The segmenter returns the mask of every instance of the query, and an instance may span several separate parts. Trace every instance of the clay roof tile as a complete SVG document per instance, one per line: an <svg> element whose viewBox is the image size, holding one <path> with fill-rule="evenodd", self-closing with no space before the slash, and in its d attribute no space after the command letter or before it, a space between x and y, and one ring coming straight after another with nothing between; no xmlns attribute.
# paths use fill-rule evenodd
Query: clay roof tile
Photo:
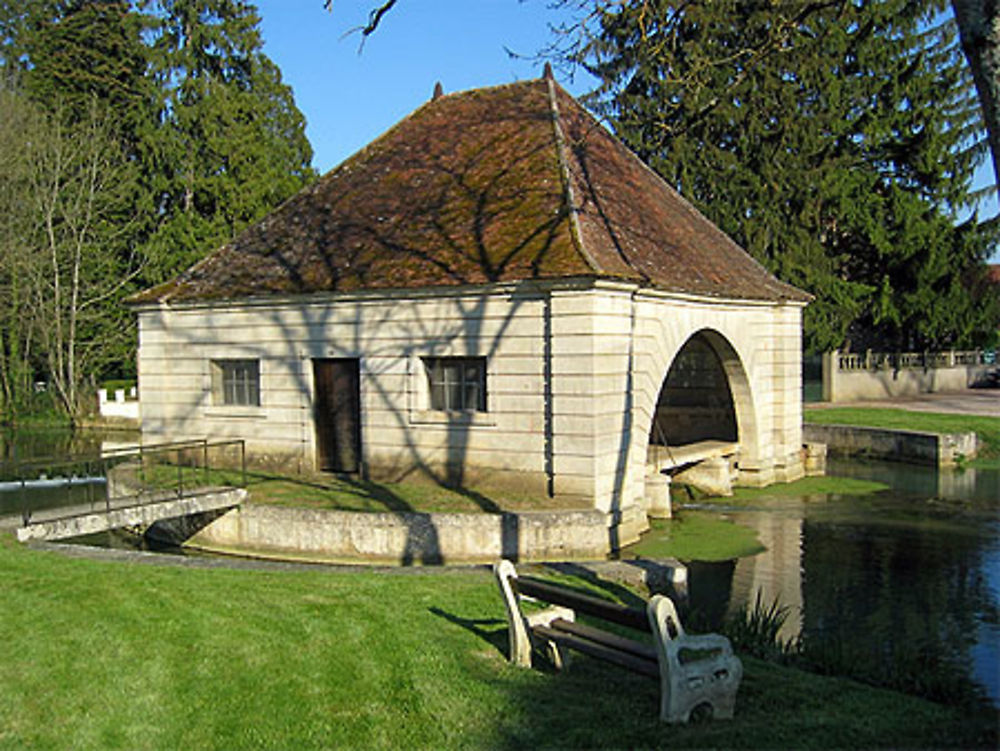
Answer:
<svg viewBox="0 0 1000 751"><path fill-rule="evenodd" d="M668 291L727 298L806 301L810 296L777 280L651 171L550 78L436 96L383 135L173 281L132 297L135 303L242 298L250 296L441 286L584 276L628 280Z"/></svg>

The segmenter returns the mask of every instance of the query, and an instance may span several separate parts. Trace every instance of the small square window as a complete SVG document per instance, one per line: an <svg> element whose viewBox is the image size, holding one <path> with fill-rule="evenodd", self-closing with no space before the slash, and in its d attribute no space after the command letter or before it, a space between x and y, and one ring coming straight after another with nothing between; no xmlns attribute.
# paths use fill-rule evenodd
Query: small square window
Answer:
<svg viewBox="0 0 1000 751"><path fill-rule="evenodd" d="M486 358L478 357L469 358L449 357L440 358L424 358L423 362L427 376L430 409L444 411L486 412Z"/></svg>
<svg viewBox="0 0 1000 751"><path fill-rule="evenodd" d="M212 360L212 384L213 400L215 404L229 406L260 406L260 381L258 360L237 360Z"/></svg>

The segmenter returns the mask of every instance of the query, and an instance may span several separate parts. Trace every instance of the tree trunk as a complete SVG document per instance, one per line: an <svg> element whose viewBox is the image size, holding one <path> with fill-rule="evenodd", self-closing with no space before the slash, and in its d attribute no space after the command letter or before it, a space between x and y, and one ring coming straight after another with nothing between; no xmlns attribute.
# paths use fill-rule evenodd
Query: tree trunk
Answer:
<svg viewBox="0 0 1000 751"><path fill-rule="evenodd" d="M952 0L955 15L964 51L972 71L988 135L993 161L996 184L1000 187L1000 0Z"/></svg>

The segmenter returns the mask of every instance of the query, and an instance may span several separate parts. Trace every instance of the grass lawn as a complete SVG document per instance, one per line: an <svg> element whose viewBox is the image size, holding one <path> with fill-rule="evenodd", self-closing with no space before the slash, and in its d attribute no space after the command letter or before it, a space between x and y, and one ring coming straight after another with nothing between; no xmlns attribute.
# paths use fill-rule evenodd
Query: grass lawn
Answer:
<svg viewBox="0 0 1000 751"><path fill-rule="evenodd" d="M734 721L675 727L659 724L657 683L581 657L567 675L515 668L505 662L506 626L492 576L481 570L422 570L398 573L335 571L269 571L189 568L77 559L21 547L8 535L0 536L0 641L5 647L0 664L0 748L160 749L457 748L514 749L557 748L666 748L997 747L995 715L978 719L967 712L840 679L812 675L747 658Z"/></svg>
<svg viewBox="0 0 1000 751"><path fill-rule="evenodd" d="M804 421L821 424L841 424L893 429L947 433L976 431L979 440L979 457L983 460L992 460L1000 458L1000 418L995 417L919 412L888 408L840 407L817 409L804 409Z"/></svg>
<svg viewBox="0 0 1000 751"><path fill-rule="evenodd" d="M251 492L251 503L314 509L376 512L387 511L498 513L509 511L554 510L580 507L578 501L568 505L560 500L525 493L503 492L470 488L452 489L424 482L383 483L326 474L306 475L288 475L271 472L247 470L245 487ZM206 475L202 469L182 467L183 484L188 487L200 485L240 485L243 477L239 471L213 470ZM159 465L147 479L162 486L176 486L178 471L177 465Z"/></svg>

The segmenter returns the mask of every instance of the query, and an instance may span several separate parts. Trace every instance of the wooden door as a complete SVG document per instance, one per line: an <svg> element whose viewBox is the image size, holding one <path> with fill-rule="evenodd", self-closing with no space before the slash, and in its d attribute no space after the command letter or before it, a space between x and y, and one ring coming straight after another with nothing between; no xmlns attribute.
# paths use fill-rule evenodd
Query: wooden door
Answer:
<svg viewBox="0 0 1000 751"><path fill-rule="evenodd" d="M360 393L359 360L354 358L313 359L315 393L314 410L319 468L323 471L353 473L360 470Z"/></svg>

